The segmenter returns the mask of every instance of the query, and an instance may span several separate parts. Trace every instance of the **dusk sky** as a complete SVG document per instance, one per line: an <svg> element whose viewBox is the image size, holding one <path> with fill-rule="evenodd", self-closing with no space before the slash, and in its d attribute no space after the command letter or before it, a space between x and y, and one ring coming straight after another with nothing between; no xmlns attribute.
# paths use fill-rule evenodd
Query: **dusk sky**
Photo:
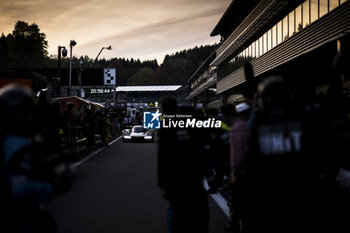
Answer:
<svg viewBox="0 0 350 233"><path fill-rule="evenodd" d="M230 3L231 0L100 0L0 0L0 33L8 34L12 32L15 22L19 20L25 21L30 24L34 22L38 24L42 32L46 34L49 45L49 54L57 54L57 45L68 46L72 38L78 43L73 49L73 56L87 55L94 59L102 47L112 45L113 50L104 50L100 56L107 58L117 57L134 58L142 60L157 59L158 63L162 63L164 56L181 50L191 48L197 45L213 44L220 41L219 37L210 37L210 33L221 17Z"/></svg>

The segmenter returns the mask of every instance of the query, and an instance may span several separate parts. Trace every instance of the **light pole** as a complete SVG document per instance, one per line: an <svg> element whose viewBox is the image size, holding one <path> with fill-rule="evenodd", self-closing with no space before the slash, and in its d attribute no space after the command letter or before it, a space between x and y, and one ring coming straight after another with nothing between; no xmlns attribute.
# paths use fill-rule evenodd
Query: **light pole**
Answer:
<svg viewBox="0 0 350 233"><path fill-rule="evenodd" d="M103 49L112 50L112 46L111 45L107 47L102 47L95 59L91 65L90 67L91 69L98 58L101 53Z"/></svg>
<svg viewBox="0 0 350 233"><path fill-rule="evenodd" d="M57 84L58 88L57 86L57 91L56 95L59 97L61 96L60 84L61 80L61 56L66 57L67 55L67 51L65 47L66 46L58 46L58 73Z"/></svg>
<svg viewBox="0 0 350 233"><path fill-rule="evenodd" d="M71 40L70 43L70 59L69 74L69 97L71 94L71 83L72 67L72 49L77 43L73 40Z"/></svg>

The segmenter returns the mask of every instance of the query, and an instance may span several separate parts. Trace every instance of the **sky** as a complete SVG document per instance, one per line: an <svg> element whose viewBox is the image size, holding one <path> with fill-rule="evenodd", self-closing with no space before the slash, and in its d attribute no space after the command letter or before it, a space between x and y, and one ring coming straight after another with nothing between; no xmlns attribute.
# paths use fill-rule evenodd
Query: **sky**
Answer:
<svg viewBox="0 0 350 233"><path fill-rule="evenodd" d="M210 37L211 32L222 16L231 1L227 0L0 0L0 33L7 34L12 32L16 21L20 20L30 23L35 23L39 25L41 32L45 33L49 45L48 50L49 54L56 55L58 46L68 46L70 40L74 40L78 43L73 49L73 56L87 55L92 58L96 57L102 47L112 46L112 50L103 50L99 58L108 58L121 57L138 59L142 61L157 59L158 63L162 63L165 55L174 53L178 51L202 45L219 43L220 37Z"/></svg>

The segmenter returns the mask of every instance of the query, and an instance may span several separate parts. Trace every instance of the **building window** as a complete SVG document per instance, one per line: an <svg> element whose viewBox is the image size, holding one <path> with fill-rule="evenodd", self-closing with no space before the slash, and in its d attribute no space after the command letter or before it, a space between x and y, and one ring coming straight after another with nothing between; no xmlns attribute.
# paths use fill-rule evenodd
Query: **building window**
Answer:
<svg viewBox="0 0 350 233"><path fill-rule="evenodd" d="M256 45L254 41L252 44L252 58L255 58L256 56Z"/></svg>
<svg viewBox="0 0 350 233"><path fill-rule="evenodd" d="M303 23L303 28L304 28L310 24L310 7L309 9L310 4L310 0L305 1L302 5L303 14L302 12L303 21L302 19Z"/></svg>
<svg viewBox="0 0 350 233"><path fill-rule="evenodd" d="M284 41L289 38L289 33L287 32L289 32L288 17L287 15L282 21L282 24L283 40Z"/></svg>
<svg viewBox="0 0 350 233"><path fill-rule="evenodd" d="M302 18L302 5L301 5L295 9L295 18L296 32L297 32L301 31L303 27Z"/></svg>
<svg viewBox="0 0 350 233"><path fill-rule="evenodd" d="M262 43L263 39L261 36L259 39L259 55L260 57L263 53L263 41Z"/></svg>
<svg viewBox="0 0 350 233"><path fill-rule="evenodd" d="M256 56L256 42L253 42L252 45L252 58L255 58Z"/></svg>
<svg viewBox="0 0 350 233"><path fill-rule="evenodd" d="M273 32L273 30L275 26L274 27L273 26L269 32L270 34L269 33L270 43L270 49L272 49L274 47L273 44L274 39L276 39L276 36Z"/></svg>
<svg viewBox="0 0 350 233"><path fill-rule="evenodd" d="M320 13L319 17L321 17L326 14L327 14L329 10L327 9L329 8L328 4L328 0L319 0L319 13Z"/></svg>
<svg viewBox="0 0 350 233"><path fill-rule="evenodd" d="M271 35L270 37L270 31L269 31L265 33L266 48L266 52L270 50L271 48L271 43L270 39Z"/></svg>
<svg viewBox="0 0 350 233"><path fill-rule="evenodd" d="M263 53L266 53L268 50L268 33L265 33L263 36Z"/></svg>
<svg viewBox="0 0 350 233"><path fill-rule="evenodd" d="M339 0L329 0L329 9L330 11L337 7L338 5L339 7Z"/></svg>
<svg viewBox="0 0 350 233"><path fill-rule="evenodd" d="M295 11L293 11L289 13L289 37L295 34Z"/></svg>
<svg viewBox="0 0 350 233"><path fill-rule="evenodd" d="M280 21L277 25L277 44L279 44L283 41L282 26L282 21Z"/></svg>
<svg viewBox="0 0 350 233"><path fill-rule="evenodd" d="M310 23L311 23L318 19L318 13L319 15L318 6L318 0L310 0Z"/></svg>
<svg viewBox="0 0 350 233"><path fill-rule="evenodd" d="M273 49L277 44L277 25L275 25L271 30L271 40L272 44L271 45Z"/></svg>

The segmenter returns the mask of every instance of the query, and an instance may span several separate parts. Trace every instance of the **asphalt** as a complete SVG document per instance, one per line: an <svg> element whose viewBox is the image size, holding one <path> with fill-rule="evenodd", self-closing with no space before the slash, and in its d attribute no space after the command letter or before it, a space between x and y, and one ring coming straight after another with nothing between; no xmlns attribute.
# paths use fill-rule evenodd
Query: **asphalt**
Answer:
<svg viewBox="0 0 350 233"><path fill-rule="evenodd" d="M100 152L81 164L76 169L76 178L70 191L55 197L52 201L47 204L47 208L56 220L58 227L58 233L140 233L167 233L167 228L166 217L168 204L166 200L162 199L159 188L157 186L157 143L122 143L119 141L104 149ZM209 198L210 214L210 233L228 233L223 227L227 222L227 218L218 207L214 201Z"/></svg>

